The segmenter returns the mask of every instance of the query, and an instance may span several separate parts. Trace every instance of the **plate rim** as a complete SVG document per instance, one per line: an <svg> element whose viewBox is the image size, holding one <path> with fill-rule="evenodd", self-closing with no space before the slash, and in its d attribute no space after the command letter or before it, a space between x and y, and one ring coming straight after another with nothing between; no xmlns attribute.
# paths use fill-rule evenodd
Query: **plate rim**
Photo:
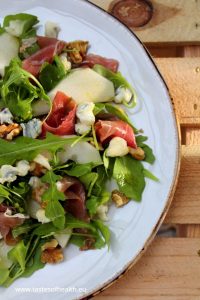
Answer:
<svg viewBox="0 0 200 300"><path fill-rule="evenodd" d="M125 24L119 21L115 16L111 14L106 10L100 7L96 4L87 0L80 0L84 2L89 6L93 6L94 7L109 18L113 19L122 26L126 30L128 30L130 34L134 36L134 37L140 44L143 49L150 60L153 66L160 78L165 87L170 100L169 103L172 109L172 113L174 118L174 126L176 130L177 134L177 143L176 162L173 179L166 204L160 217L153 229L149 237L146 241L143 247L134 259L133 259L126 264L123 269L119 271L119 274L115 275L106 282L102 283L102 285L94 289L95 290L88 293L84 294L84 298L81 296L76 299L83 299L86 297L90 299L100 294L107 289L116 283L120 279L126 275L129 271L139 260L144 254L153 241L168 212L172 202L173 198L177 185L180 171L181 155L181 139L180 124L178 114L177 114L174 102L168 86L166 82L151 55L147 48L134 32Z"/></svg>

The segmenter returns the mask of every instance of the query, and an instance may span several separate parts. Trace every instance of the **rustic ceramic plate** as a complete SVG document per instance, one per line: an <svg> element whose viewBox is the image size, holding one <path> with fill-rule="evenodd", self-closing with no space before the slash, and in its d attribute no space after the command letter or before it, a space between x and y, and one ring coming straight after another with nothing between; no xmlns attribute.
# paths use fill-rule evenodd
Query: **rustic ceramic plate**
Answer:
<svg viewBox="0 0 200 300"><path fill-rule="evenodd" d="M91 45L90 52L117 59L120 63L120 70L136 89L138 97L138 106L129 114L137 128L142 128L149 139L149 143L154 150L157 159L153 166L146 165L160 180L159 184L148 180L141 203L132 202L121 209L111 208L109 215L109 225L112 231L112 238L110 250L106 249L93 251L81 252L75 247L71 246L66 250L65 261L55 266L49 265L29 278L17 280L9 289L0 289L0 297L7 300L19 298L20 300L35 299L37 292L41 300L75 299L91 294L105 286L119 276L132 263L141 256L142 250L149 244L165 215L170 202L177 178L179 166L179 136L174 111L167 88L161 76L140 41L124 26L115 19L86 1L76 0L71 1L61 0L57 1L43 0L0 0L0 13L2 18L7 14L26 11L38 16L42 24L49 20L58 22L62 30L59 38L66 40L84 39L89 40ZM16 288L25 288L20 291Z"/></svg>

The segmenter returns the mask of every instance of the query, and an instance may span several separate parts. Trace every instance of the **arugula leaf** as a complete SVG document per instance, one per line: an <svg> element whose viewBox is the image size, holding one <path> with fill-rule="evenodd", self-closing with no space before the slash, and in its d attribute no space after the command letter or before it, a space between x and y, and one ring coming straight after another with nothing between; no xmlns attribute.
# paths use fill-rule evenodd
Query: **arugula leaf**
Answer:
<svg viewBox="0 0 200 300"><path fill-rule="evenodd" d="M109 248L110 244L110 240L111 234L109 229L103 222L99 220L94 220L96 221L92 221L92 222L95 226L100 232L104 239L104 243L103 247L106 243L107 244ZM96 248L101 248L102 244L102 243L101 239L97 239L97 240L95 244Z"/></svg>
<svg viewBox="0 0 200 300"><path fill-rule="evenodd" d="M149 162L147 163L153 164L155 160L155 155L154 157L153 151L148 145L144 144L144 140L145 142L148 138L144 136L140 135L136 137L136 142L138 147L140 147L144 150L145 154L145 158L144 161Z"/></svg>
<svg viewBox="0 0 200 300"><path fill-rule="evenodd" d="M17 121L26 121L32 118L32 103L34 100L41 99L47 100L51 108L51 102L39 81L30 73L21 68L21 61L16 58L11 61L10 65L6 69L1 88L1 94L2 100L4 104L11 112L14 116Z"/></svg>
<svg viewBox="0 0 200 300"><path fill-rule="evenodd" d="M33 28L21 35L21 42L20 51L19 55L22 60L25 59L39 50L40 48L37 42L37 35L36 30L37 29Z"/></svg>
<svg viewBox="0 0 200 300"><path fill-rule="evenodd" d="M113 82L115 89L122 87L128 88L133 94L133 99L131 100L131 104L126 105L133 108L136 104L136 94L134 89L122 75L120 72L113 72L110 70L101 65L97 64L95 66L94 64L93 70L95 71L102 76ZM125 104L124 102L123 104Z"/></svg>
<svg viewBox="0 0 200 300"><path fill-rule="evenodd" d="M55 226L54 225L51 221L50 223L40 224L39 225L35 230L34 228L33 235L34 235L42 237L50 236L57 232L59 229Z"/></svg>
<svg viewBox="0 0 200 300"><path fill-rule="evenodd" d="M20 14L11 15L7 15L4 19L3 24L3 28L9 33L15 36L19 37L26 33L28 31L35 25L39 22L38 18L35 16L30 14L24 13L18 13Z"/></svg>
<svg viewBox="0 0 200 300"><path fill-rule="evenodd" d="M26 268L23 274L21 275L24 277L28 277L30 276L36 271L43 268L45 265L45 264L41 262L41 255L42 249L41 251L41 246L39 245L36 250L34 255L31 258L27 264Z"/></svg>
<svg viewBox="0 0 200 300"><path fill-rule="evenodd" d="M106 190L103 190L100 196L91 195L90 198L88 198L86 202L86 206L89 212L90 216L91 216L95 215L99 206L106 203L110 200L110 193L105 191Z"/></svg>
<svg viewBox="0 0 200 300"><path fill-rule="evenodd" d="M3 285L5 281L9 278L9 270L5 268L0 268L0 285Z"/></svg>
<svg viewBox="0 0 200 300"><path fill-rule="evenodd" d="M120 157L116 157L113 172L113 176L117 183L120 191L125 194L128 198L131 198L137 201L141 201L142 194L144 189L145 185L144 173L143 172L144 168L141 162L134 159L131 156L127 155L126 156Z"/></svg>
<svg viewBox="0 0 200 300"><path fill-rule="evenodd" d="M93 172L86 174L80 177L79 178L82 183L83 183L85 187L88 192L87 195L90 196L92 192L92 190L99 176L97 173Z"/></svg>
<svg viewBox="0 0 200 300"><path fill-rule="evenodd" d="M23 272L25 270L26 258L26 256L28 248L29 247L25 246L23 241L20 241L17 245L12 248L8 253L8 258L14 262L15 263L19 263L20 266Z"/></svg>
<svg viewBox="0 0 200 300"><path fill-rule="evenodd" d="M27 234L30 231L36 227L38 227L38 224L33 224L33 222L29 220L26 220L23 224L12 229L12 235L15 239L16 238L21 235L23 234Z"/></svg>
<svg viewBox="0 0 200 300"><path fill-rule="evenodd" d="M59 81L65 77L66 73L64 66L59 56L55 56L52 64L47 63L47 62L43 64L43 65L40 72L39 79L46 92L48 92L54 88L59 82Z"/></svg>
<svg viewBox="0 0 200 300"><path fill-rule="evenodd" d="M45 209L45 213L46 217L53 221L53 224L60 229L63 229L65 224L65 212L63 207L62 206L59 201L67 199L63 192L58 191L56 184L58 180L62 179L62 177L53 173L53 171L49 171L41 178L42 182L50 184L48 190L43 193L42 198L43 201L47 202L47 205Z"/></svg>
<svg viewBox="0 0 200 300"><path fill-rule="evenodd" d="M78 164L74 163L71 165L69 170L64 170L65 173L70 176L78 177L78 178L91 172L93 168L97 166L98 164L99 166L99 164L91 162L91 163L82 164Z"/></svg>
<svg viewBox="0 0 200 300"><path fill-rule="evenodd" d="M14 140L9 142L2 139L0 141L0 166L6 164L8 164L13 165L15 161L23 159L30 161L34 159L35 156L43 150L55 151L61 148L65 145L69 145L73 143L79 137L63 138L57 136L49 133L47 133L46 139L41 140L29 138L30 137L19 137ZM86 141L89 139L85 138L83 139Z"/></svg>
<svg viewBox="0 0 200 300"><path fill-rule="evenodd" d="M85 242L85 237L83 236L76 235L72 235L69 241L69 243L71 243L81 248L84 244Z"/></svg>

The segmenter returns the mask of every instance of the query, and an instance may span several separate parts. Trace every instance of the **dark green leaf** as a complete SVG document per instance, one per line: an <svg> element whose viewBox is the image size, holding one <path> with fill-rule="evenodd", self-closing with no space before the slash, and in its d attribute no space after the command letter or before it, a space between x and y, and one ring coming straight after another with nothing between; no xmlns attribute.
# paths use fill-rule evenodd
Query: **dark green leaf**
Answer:
<svg viewBox="0 0 200 300"><path fill-rule="evenodd" d="M36 249L35 253L28 263L24 272L22 275L22 277L28 277L30 276L36 271L43 268L45 265L45 264L41 262L41 246L39 245L40 246Z"/></svg>
<svg viewBox="0 0 200 300"><path fill-rule="evenodd" d="M136 137L136 142L138 147L140 147L144 150L145 154L145 158L144 161L149 162L147 163L153 164L155 160L155 155L154 157L153 150L147 145L143 143L148 139L148 138L144 136L140 135Z"/></svg>
<svg viewBox="0 0 200 300"><path fill-rule="evenodd" d="M40 73L39 78L40 81L46 92L48 92L54 88L59 82L59 81L65 77L66 73L64 66L61 60L58 56L55 56L52 64L46 63L43 66Z"/></svg>
<svg viewBox="0 0 200 300"><path fill-rule="evenodd" d="M17 36L21 36L31 29L31 28L39 22L37 17L29 14L23 13L18 13L20 14L11 15L7 15L4 19L3 26L7 31L7 26L9 29L14 27L15 28L20 27L21 31L17 32L20 34L16 34L16 37ZM12 22L16 22L15 26L13 26ZM15 36L14 31L13 34ZM10 30L9 31L10 33Z"/></svg>
<svg viewBox="0 0 200 300"><path fill-rule="evenodd" d="M145 177L157 182L159 182L159 180L153 173L146 169L144 169L143 172Z"/></svg>
<svg viewBox="0 0 200 300"><path fill-rule="evenodd" d="M0 141L0 165L8 164L13 165L15 161L19 160L24 159L29 161L34 159L35 156L43 150L55 151L63 147L64 145L71 144L79 137L63 138L56 136L52 134L48 133L46 137L46 139L40 140L34 139L27 137L19 137L17 138L13 141L9 142L2 139ZM84 139L87 140L87 138Z"/></svg>
<svg viewBox="0 0 200 300"><path fill-rule="evenodd" d="M145 183L143 170L144 170L143 166L141 162L134 159L131 156L127 155L128 156L118 157L116 158L113 171L113 176L117 183L120 191L125 194L128 198L131 198L137 201L141 201L142 194L145 186Z"/></svg>

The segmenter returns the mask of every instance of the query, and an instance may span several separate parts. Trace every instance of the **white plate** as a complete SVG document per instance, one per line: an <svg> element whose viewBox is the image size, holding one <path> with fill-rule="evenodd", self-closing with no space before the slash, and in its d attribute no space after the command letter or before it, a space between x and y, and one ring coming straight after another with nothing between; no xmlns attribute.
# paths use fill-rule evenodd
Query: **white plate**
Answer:
<svg viewBox="0 0 200 300"><path fill-rule="evenodd" d="M135 261L152 238L165 214L171 198L179 168L179 144L178 131L173 109L167 88L155 66L141 43L128 29L106 13L85 1L77 0L70 1L62 0L57 1L43 0L0 0L0 11L1 17L11 13L27 11L38 16L42 24L48 20L59 22L61 29L60 39L71 40L80 39L89 40L91 44L90 52L117 59L120 63L120 70L136 89L139 100L137 107L130 115L136 127L144 129L144 133L149 137L148 143L153 149L157 158L155 164L147 167L160 179L160 184L148 180L141 203L132 202L120 210L112 207L109 214L110 220L109 224L112 231L112 238L110 250L105 249L93 251L81 252L74 246L70 246L66 251L65 261L57 265L49 265L29 278L17 280L12 286L7 289L0 288L0 299L13 300L17 297L21 300L34 300L39 292L40 300L69 299L79 298L90 294L106 285L124 271L130 263ZM27 290L16 291L16 288L31 288ZM55 288L50 290L47 288Z"/></svg>

